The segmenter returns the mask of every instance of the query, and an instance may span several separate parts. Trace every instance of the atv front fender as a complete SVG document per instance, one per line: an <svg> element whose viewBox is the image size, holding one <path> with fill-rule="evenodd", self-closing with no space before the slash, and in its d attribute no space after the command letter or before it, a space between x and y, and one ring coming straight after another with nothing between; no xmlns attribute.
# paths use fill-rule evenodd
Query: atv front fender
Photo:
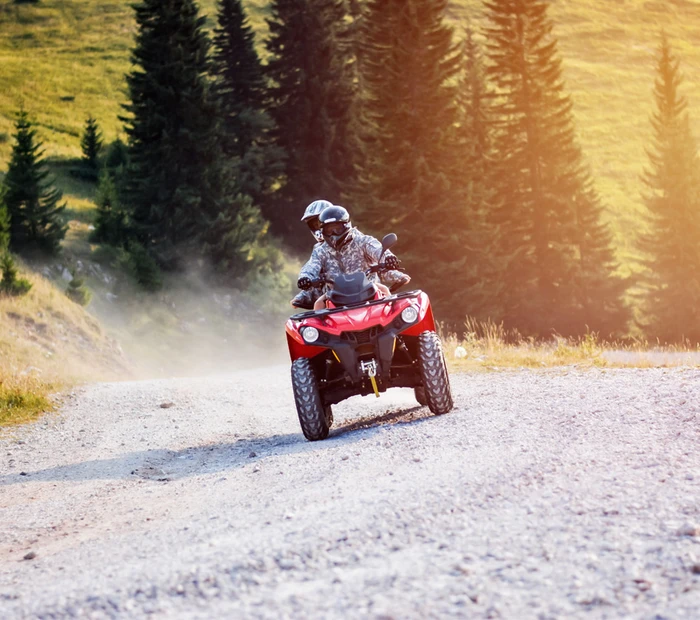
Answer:
<svg viewBox="0 0 700 620"><path fill-rule="evenodd" d="M289 332L286 333L290 356L292 362L300 358L313 358L327 350L327 348L308 345L299 336L299 340L291 336Z"/></svg>
<svg viewBox="0 0 700 620"><path fill-rule="evenodd" d="M426 331L436 331L435 323L431 305L428 295L422 291L418 297L419 315L419 319L414 325L402 331L403 335L412 336L417 336Z"/></svg>

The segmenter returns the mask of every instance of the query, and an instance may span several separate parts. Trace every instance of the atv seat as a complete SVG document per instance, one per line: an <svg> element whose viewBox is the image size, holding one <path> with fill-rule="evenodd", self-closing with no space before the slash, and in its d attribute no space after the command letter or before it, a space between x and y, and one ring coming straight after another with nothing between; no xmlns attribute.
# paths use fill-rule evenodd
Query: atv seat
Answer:
<svg viewBox="0 0 700 620"><path fill-rule="evenodd" d="M377 293L377 289L373 283L369 281L364 272L357 272L350 274L342 274L335 279L333 287L328 293L328 298L336 307L358 305L373 300Z"/></svg>

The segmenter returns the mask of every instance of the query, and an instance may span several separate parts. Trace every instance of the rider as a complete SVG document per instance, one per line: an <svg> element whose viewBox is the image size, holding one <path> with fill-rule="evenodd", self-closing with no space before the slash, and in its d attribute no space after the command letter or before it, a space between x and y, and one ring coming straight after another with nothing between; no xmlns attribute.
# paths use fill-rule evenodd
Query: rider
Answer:
<svg viewBox="0 0 700 620"><path fill-rule="evenodd" d="M333 206L332 203L326 200L315 200L309 204L306 208L301 221L306 223L314 238L317 243L315 247L324 243L319 216L325 208ZM312 307L321 294L322 290L314 288L300 291L291 301L292 307L304 308L308 308Z"/></svg>
<svg viewBox="0 0 700 620"><path fill-rule="evenodd" d="M344 208L338 205L325 208L320 215L321 229L325 243L316 245L309 260L302 269L298 281L298 286L303 290L309 290L312 286L312 280L318 279L323 272L325 278L332 280L340 274L348 274L368 269L378 263L383 250L381 243L373 237L364 234L351 225L349 212ZM406 284L411 280L409 276L397 270L400 260L388 250L383 257L383 261L389 269L380 276L384 286L377 281L377 273L369 276L385 294L389 293L388 287L396 287ZM325 308L325 294L315 302L314 309Z"/></svg>

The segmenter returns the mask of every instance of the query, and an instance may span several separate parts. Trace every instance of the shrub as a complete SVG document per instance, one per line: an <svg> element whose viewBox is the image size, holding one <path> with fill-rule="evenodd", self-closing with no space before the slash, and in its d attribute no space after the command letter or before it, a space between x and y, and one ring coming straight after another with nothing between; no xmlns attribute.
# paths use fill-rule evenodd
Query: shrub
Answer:
<svg viewBox="0 0 700 620"><path fill-rule="evenodd" d="M78 276L75 271L72 271L72 278L68 285L66 292L66 295L73 301L82 306L88 305L91 299L92 295L85 285L84 279Z"/></svg>
<svg viewBox="0 0 700 620"><path fill-rule="evenodd" d="M126 144L121 139L117 138L107 146L103 163L106 168L113 170L126 166L128 159L128 149Z"/></svg>
<svg viewBox="0 0 700 620"><path fill-rule="evenodd" d="M42 392L46 389L42 385L20 386L6 386L0 379L0 426L25 422L50 409L52 404Z"/></svg>
<svg viewBox="0 0 700 620"><path fill-rule="evenodd" d="M127 248L127 253L125 259L125 266L127 270L138 283L145 289L152 292L159 290L162 286L162 275L159 266L153 258L142 245L135 243L130 243Z"/></svg>
<svg viewBox="0 0 700 620"><path fill-rule="evenodd" d="M105 169L101 173L95 202L97 206L97 213L95 229L90 236L91 240L109 244L116 247L121 247L125 245L130 234L127 215L120 205L116 186L109 172Z"/></svg>
<svg viewBox="0 0 700 620"><path fill-rule="evenodd" d="M0 281L0 293L15 296L20 296L28 293L33 285L26 279L17 277L18 272L14 260L10 254L6 253L0 262L0 268L2 272L2 278Z"/></svg>

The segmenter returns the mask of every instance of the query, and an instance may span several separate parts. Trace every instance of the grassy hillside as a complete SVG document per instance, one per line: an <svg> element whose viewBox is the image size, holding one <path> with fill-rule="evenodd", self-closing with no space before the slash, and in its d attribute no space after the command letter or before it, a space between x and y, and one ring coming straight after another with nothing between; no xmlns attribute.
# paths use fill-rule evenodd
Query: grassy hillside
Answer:
<svg viewBox="0 0 700 620"><path fill-rule="evenodd" d="M560 46L568 92L573 98L579 138L599 191L608 206L607 214L616 233L621 258L628 264L634 257L633 240L643 227L639 175L646 162L644 150L649 138L656 49L661 29L665 29L681 60L686 79L682 93L688 96L695 134L700 136L700 84L692 79L700 67L700 4L695 0L589 0L585 2L551 2L551 12ZM21 103L38 120L48 156L65 159L79 155L79 140L86 115L96 115L109 141L120 133L118 117L124 98L124 74L129 68L129 53L135 30L130 3L113 0L43 0L36 4L17 4L7 1L0 4L0 170L6 165L10 148L12 116ZM66 191L72 212L89 221L90 188L74 182L60 169L60 183ZM469 19L478 27L483 17L482 0L452 0L449 15L459 34ZM263 31L268 2L264 0L244 0L256 30ZM216 0L202 0L202 9L211 15Z"/></svg>
<svg viewBox="0 0 700 620"><path fill-rule="evenodd" d="M29 279L33 286L27 295L20 297L0 296L0 426L25 420L29 416L47 409L47 397L56 389L79 381L123 378L130 373L129 365L116 342L105 334L97 320L64 294L66 282L53 283L34 271L23 268L21 275Z"/></svg>
<svg viewBox="0 0 700 620"><path fill-rule="evenodd" d="M85 119L91 113L99 120L107 139L111 140L119 134L121 124L118 119L125 96L124 75L130 68L129 56L136 30L130 3L116 0L43 0L35 4L16 4L6 0L0 4L0 168L5 166L9 155L13 115L21 103L39 123L49 156L73 157L80 154L79 141ZM263 26L264 9L259 8L251 13L251 19L258 28ZM216 0L205 0L200 4L205 12L212 14Z"/></svg>

